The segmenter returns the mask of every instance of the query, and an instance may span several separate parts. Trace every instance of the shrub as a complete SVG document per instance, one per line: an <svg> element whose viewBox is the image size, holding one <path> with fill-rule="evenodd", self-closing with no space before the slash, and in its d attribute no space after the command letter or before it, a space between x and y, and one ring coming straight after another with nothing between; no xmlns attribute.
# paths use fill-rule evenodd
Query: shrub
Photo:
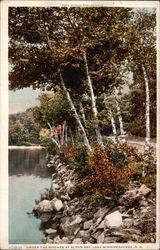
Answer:
<svg viewBox="0 0 160 250"><path fill-rule="evenodd" d="M46 148L47 153L50 155L56 155L58 151L58 149L56 145L54 144L56 143L53 143L51 138L50 137L50 133L48 129L46 129L42 128L40 131L39 137L40 139L41 145Z"/></svg>
<svg viewBox="0 0 160 250"><path fill-rule="evenodd" d="M116 196L126 191L128 187L129 181L131 180L132 174L132 170L129 168L125 166L123 168L119 168L115 167L106 154L100 149L95 149L89 158L88 164L91 169L91 174L85 178L81 181L81 185L83 192L89 194L93 194L100 197L101 196Z"/></svg>
<svg viewBox="0 0 160 250"><path fill-rule="evenodd" d="M61 159L71 166L74 164L75 158L77 154L77 149L71 145L70 144L68 145L65 144L61 147L60 152L59 154Z"/></svg>

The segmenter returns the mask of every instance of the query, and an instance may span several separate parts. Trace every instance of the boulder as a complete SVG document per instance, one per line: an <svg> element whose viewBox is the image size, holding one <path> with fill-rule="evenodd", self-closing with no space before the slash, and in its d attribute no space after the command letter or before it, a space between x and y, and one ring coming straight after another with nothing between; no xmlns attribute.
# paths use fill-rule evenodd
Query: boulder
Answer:
<svg viewBox="0 0 160 250"><path fill-rule="evenodd" d="M139 203L140 206L143 207L147 207L148 206L148 202L144 200L140 200Z"/></svg>
<svg viewBox="0 0 160 250"><path fill-rule="evenodd" d="M75 238L72 242L72 244L83 244L83 242L81 238Z"/></svg>
<svg viewBox="0 0 160 250"><path fill-rule="evenodd" d="M39 213L40 214L44 213L45 212L52 212L53 210L53 208L51 202L48 200L42 200L42 201L38 203L39 204L35 206L33 210L34 211Z"/></svg>
<svg viewBox="0 0 160 250"><path fill-rule="evenodd" d="M93 223L93 221L91 220L84 222L83 227L84 230L86 230L90 228Z"/></svg>
<svg viewBox="0 0 160 250"><path fill-rule="evenodd" d="M84 239L84 242L88 241L90 237L90 235L88 231L84 230L80 230L77 235L77 237L82 239L83 241Z"/></svg>
<svg viewBox="0 0 160 250"><path fill-rule="evenodd" d="M143 196L147 196L152 190L149 188L144 184L142 185L141 186L138 190L138 195L142 194Z"/></svg>
<svg viewBox="0 0 160 250"><path fill-rule="evenodd" d="M151 191L150 187L149 189L144 183L142 186L141 184L141 187L137 189L137 188L127 191L119 200L120 205L131 206L135 203L139 201L144 199L144 197L148 195Z"/></svg>
<svg viewBox="0 0 160 250"><path fill-rule="evenodd" d="M61 195L60 197L62 201L70 201L71 200L68 194L64 195Z"/></svg>
<svg viewBox="0 0 160 250"><path fill-rule="evenodd" d="M48 229L46 229L45 232L47 235L53 235L51 236L55 237L57 233L57 230L50 228Z"/></svg>
<svg viewBox="0 0 160 250"><path fill-rule="evenodd" d="M44 212L46 213L42 213L39 218L40 218L40 219L44 224L44 222L48 222L51 218L52 217L52 213L50 212Z"/></svg>
<svg viewBox="0 0 160 250"><path fill-rule="evenodd" d="M105 228L117 228L123 225L122 218L122 216L120 212L119 211L115 211L115 212L109 214L105 216L104 223Z"/></svg>
<svg viewBox="0 0 160 250"><path fill-rule="evenodd" d="M64 232L66 236L73 236L75 231L77 230L77 232L79 228L80 230L80 224L82 221L82 219L80 215L75 215L77 216L67 217L63 218L61 223L60 226L60 227Z"/></svg>
<svg viewBox="0 0 160 250"><path fill-rule="evenodd" d="M107 214L109 209L105 207L101 208L94 214L93 222L94 221L95 223L97 220L97 219L101 218L106 214Z"/></svg>
<svg viewBox="0 0 160 250"><path fill-rule="evenodd" d="M69 180L64 183L64 184L66 188L67 193L72 193L74 191L75 185L70 181L72 180Z"/></svg>
<svg viewBox="0 0 160 250"><path fill-rule="evenodd" d="M54 198L53 200L52 198L51 204L54 210L58 212L58 211L62 210L64 206L61 200L60 200L56 198Z"/></svg>
<svg viewBox="0 0 160 250"><path fill-rule="evenodd" d="M97 238L97 243L99 244L104 243L104 238L105 240L104 236L104 232L102 232Z"/></svg>
<svg viewBox="0 0 160 250"><path fill-rule="evenodd" d="M130 190L126 192L125 193L119 200L119 203L122 205L128 206L132 206L133 204L141 199L142 199L143 195L144 194L140 194L138 195L137 189L133 189L135 190Z"/></svg>
<svg viewBox="0 0 160 250"><path fill-rule="evenodd" d="M133 224L134 223L133 219L129 218L125 218L127 219L124 219L123 224L124 228L130 228Z"/></svg>

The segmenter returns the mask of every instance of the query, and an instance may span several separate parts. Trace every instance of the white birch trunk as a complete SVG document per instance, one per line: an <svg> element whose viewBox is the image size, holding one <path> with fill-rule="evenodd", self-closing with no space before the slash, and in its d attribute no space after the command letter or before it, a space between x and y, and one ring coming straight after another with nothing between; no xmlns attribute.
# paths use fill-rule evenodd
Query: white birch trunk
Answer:
<svg viewBox="0 0 160 250"><path fill-rule="evenodd" d="M52 132L53 130L49 122L47 123L50 128L51 133L51 137L52 141L56 144L59 149L60 147L60 146L56 140L52 137Z"/></svg>
<svg viewBox="0 0 160 250"><path fill-rule="evenodd" d="M74 140L71 128L69 126L69 131L72 145L74 146Z"/></svg>
<svg viewBox="0 0 160 250"><path fill-rule="evenodd" d="M82 116L82 120L85 127L86 125L86 121L84 109L82 104L79 100L79 105L81 114Z"/></svg>
<svg viewBox="0 0 160 250"><path fill-rule="evenodd" d="M65 132L66 120L63 124L62 131L61 141L61 145L65 144L64 143L64 134Z"/></svg>
<svg viewBox="0 0 160 250"><path fill-rule="evenodd" d="M68 141L68 128L66 124L65 129L65 142L67 145Z"/></svg>
<svg viewBox="0 0 160 250"><path fill-rule="evenodd" d="M81 122L78 114L73 103L69 93L66 87L61 73L60 74L60 82L65 95L66 95L66 97L70 105L72 110L73 110L74 114L74 116L78 124L81 131L82 131L82 135L83 137L84 143L88 151L92 151L91 148L91 147L88 140L85 130Z"/></svg>
<svg viewBox="0 0 160 250"><path fill-rule="evenodd" d="M143 167L142 176L145 177L147 172L147 170L149 163L150 144L150 97L149 88L149 84L146 72L144 65L142 65L142 67L144 78L145 85L146 97L146 110L145 114L146 118L146 130L145 147L145 163Z"/></svg>
<svg viewBox="0 0 160 250"><path fill-rule="evenodd" d="M126 140L125 136L126 138L123 126L123 122L120 108L119 92L119 88L114 87L115 91L115 95L116 103L117 113L119 121L120 126L120 130L122 141L123 144L124 142L125 144Z"/></svg>
<svg viewBox="0 0 160 250"><path fill-rule="evenodd" d="M105 92L104 95L104 102L106 109L108 109L111 122L113 135L114 137L114 144L118 146L118 138L117 131L114 118L113 115L110 105L107 101L107 98Z"/></svg>
<svg viewBox="0 0 160 250"><path fill-rule="evenodd" d="M146 96L146 114L145 112L146 120L146 133L145 148L145 152L148 153L149 153L150 149L150 103L149 96L150 98L149 89L149 84L146 72L144 65L142 65L143 72L145 84Z"/></svg>
<svg viewBox="0 0 160 250"><path fill-rule="evenodd" d="M83 57L85 65L86 74L88 86L89 88L91 98L91 102L92 110L94 118L97 118L97 114L98 114L96 105L96 101L93 89L91 80L89 72L88 64L87 61L86 52L83 52ZM96 122L95 126L95 130L98 144L99 144L102 149L104 149L104 146L102 138L99 127L99 126Z"/></svg>

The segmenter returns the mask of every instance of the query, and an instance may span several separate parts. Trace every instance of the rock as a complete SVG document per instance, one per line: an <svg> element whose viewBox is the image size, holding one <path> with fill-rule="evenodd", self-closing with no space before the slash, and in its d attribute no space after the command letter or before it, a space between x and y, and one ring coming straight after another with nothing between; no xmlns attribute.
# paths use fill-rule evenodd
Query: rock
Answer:
<svg viewBox="0 0 160 250"><path fill-rule="evenodd" d="M63 218L61 223L60 226L60 227L64 232L66 236L73 236L75 231L78 229L80 229L80 224L82 221L82 219L80 215L75 215L77 216L67 217Z"/></svg>
<svg viewBox="0 0 160 250"><path fill-rule="evenodd" d="M148 202L144 200L140 200L142 201L139 201L139 205L142 207L147 207L148 206Z"/></svg>
<svg viewBox="0 0 160 250"><path fill-rule="evenodd" d="M53 244L62 244L62 240L61 240L59 235L55 237L53 241Z"/></svg>
<svg viewBox="0 0 160 250"><path fill-rule="evenodd" d="M138 190L138 195L142 194L143 196L147 196L152 190L149 188L144 184L142 185L141 186Z"/></svg>
<svg viewBox="0 0 160 250"><path fill-rule="evenodd" d="M104 229L104 219L97 228L98 229Z"/></svg>
<svg viewBox="0 0 160 250"><path fill-rule="evenodd" d="M104 232L103 232L98 236L97 241L97 243L104 243Z"/></svg>
<svg viewBox="0 0 160 250"><path fill-rule="evenodd" d="M52 213L48 212L50 213L46 212L44 214L43 212L40 216L40 220L43 222L48 222L51 218L52 217Z"/></svg>
<svg viewBox="0 0 160 250"><path fill-rule="evenodd" d="M92 234L92 236L97 242L98 237L100 236L102 232L100 231L95 232L97 233Z"/></svg>
<svg viewBox="0 0 160 250"><path fill-rule="evenodd" d="M80 238L85 241L85 242L89 240L90 236L89 232L85 230L80 230L77 235L78 238Z"/></svg>
<svg viewBox="0 0 160 250"><path fill-rule="evenodd" d="M115 243L120 239L117 237L107 237L109 236L105 237L104 242L105 243Z"/></svg>
<svg viewBox="0 0 160 250"><path fill-rule="evenodd" d="M55 237L57 233L57 230L50 228L48 229L46 229L45 232L47 235L53 235L51 236Z"/></svg>
<svg viewBox="0 0 160 250"><path fill-rule="evenodd" d="M53 208L50 201L46 200L44 200L40 202L39 201L38 205L35 206L33 210L41 214L42 213L46 212L50 212L53 211Z"/></svg>
<svg viewBox="0 0 160 250"><path fill-rule="evenodd" d="M73 192L75 187L73 183L72 184L71 180L69 180L64 183L64 184L66 188L66 190L68 193L72 193Z"/></svg>
<svg viewBox="0 0 160 250"><path fill-rule="evenodd" d="M83 242L81 238L75 238L72 242L72 244L83 244Z"/></svg>
<svg viewBox="0 0 160 250"><path fill-rule="evenodd" d="M86 230L90 228L93 223L93 221L91 220L84 222L83 226L84 230Z"/></svg>
<svg viewBox="0 0 160 250"><path fill-rule="evenodd" d="M133 224L134 223L133 219L127 218L125 220L124 218L123 225L125 228L130 228Z"/></svg>
<svg viewBox="0 0 160 250"><path fill-rule="evenodd" d="M48 237L46 239L46 244L53 244L54 241Z"/></svg>
<svg viewBox="0 0 160 250"><path fill-rule="evenodd" d="M108 215L107 214L104 220L105 229L106 227L109 228L117 228L121 226L122 226L123 222L122 221L122 216L120 212L118 211L116 211L112 213Z"/></svg>
<svg viewBox="0 0 160 250"><path fill-rule="evenodd" d="M57 211L58 211L62 210L64 206L63 205L62 201L56 198L54 198L51 202L51 204L54 210Z"/></svg>
<svg viewBox="0 0 160 250"><path fill-rule="evenodd" d="M108 209L105 207L101 208L94 214L93 222L94 221L95 223L97 219L102 217L106 214L107 214L109 209Z"/></svg>
<svg viewBox="0 0 160 250"><path fill-rule="evenodd" d="M135 190L130 190L126 192L125 193L119 200L119 203L122 205L128 206L132 206L135 202L139 201L143 196L143 194L140 194L138 195L137 189L133 189Z"/></svg>
<svg viewBox="0 0 160 250"><path fill-rule="evenodd" d="M71 200L68 194L64 195L61 195L60 197L62 201L70 201Z"/></svg>

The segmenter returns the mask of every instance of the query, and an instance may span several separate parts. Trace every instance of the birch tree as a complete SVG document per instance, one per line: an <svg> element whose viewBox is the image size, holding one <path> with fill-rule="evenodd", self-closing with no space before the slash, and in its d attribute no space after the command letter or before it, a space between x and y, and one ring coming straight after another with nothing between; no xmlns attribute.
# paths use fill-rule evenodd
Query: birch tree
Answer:
<svg viewBox="0 0 160 250"><path fill-rule="evenodd" d="M106 109L108 109L110 119L112 127L112 130L114 138L114 142L116 146L118 146L118 142L119 144L118 139L118 138L116 126L114 118L112 111L111 106L109 102L109 100L107 100L107 97L105 91L103 95L104 95L104 102Z"/></svg>
<svg viewBox="0 0 160 250"><path fill-rule="evenodd" d="M121 112L120 105L120 100L119 96L120 92L119 91L119 87L115 88L117 87L114 87L115 93L116 105L118 118L120 127L120 130L122 143L126 143L124 128L123 123Z"/></svg>

